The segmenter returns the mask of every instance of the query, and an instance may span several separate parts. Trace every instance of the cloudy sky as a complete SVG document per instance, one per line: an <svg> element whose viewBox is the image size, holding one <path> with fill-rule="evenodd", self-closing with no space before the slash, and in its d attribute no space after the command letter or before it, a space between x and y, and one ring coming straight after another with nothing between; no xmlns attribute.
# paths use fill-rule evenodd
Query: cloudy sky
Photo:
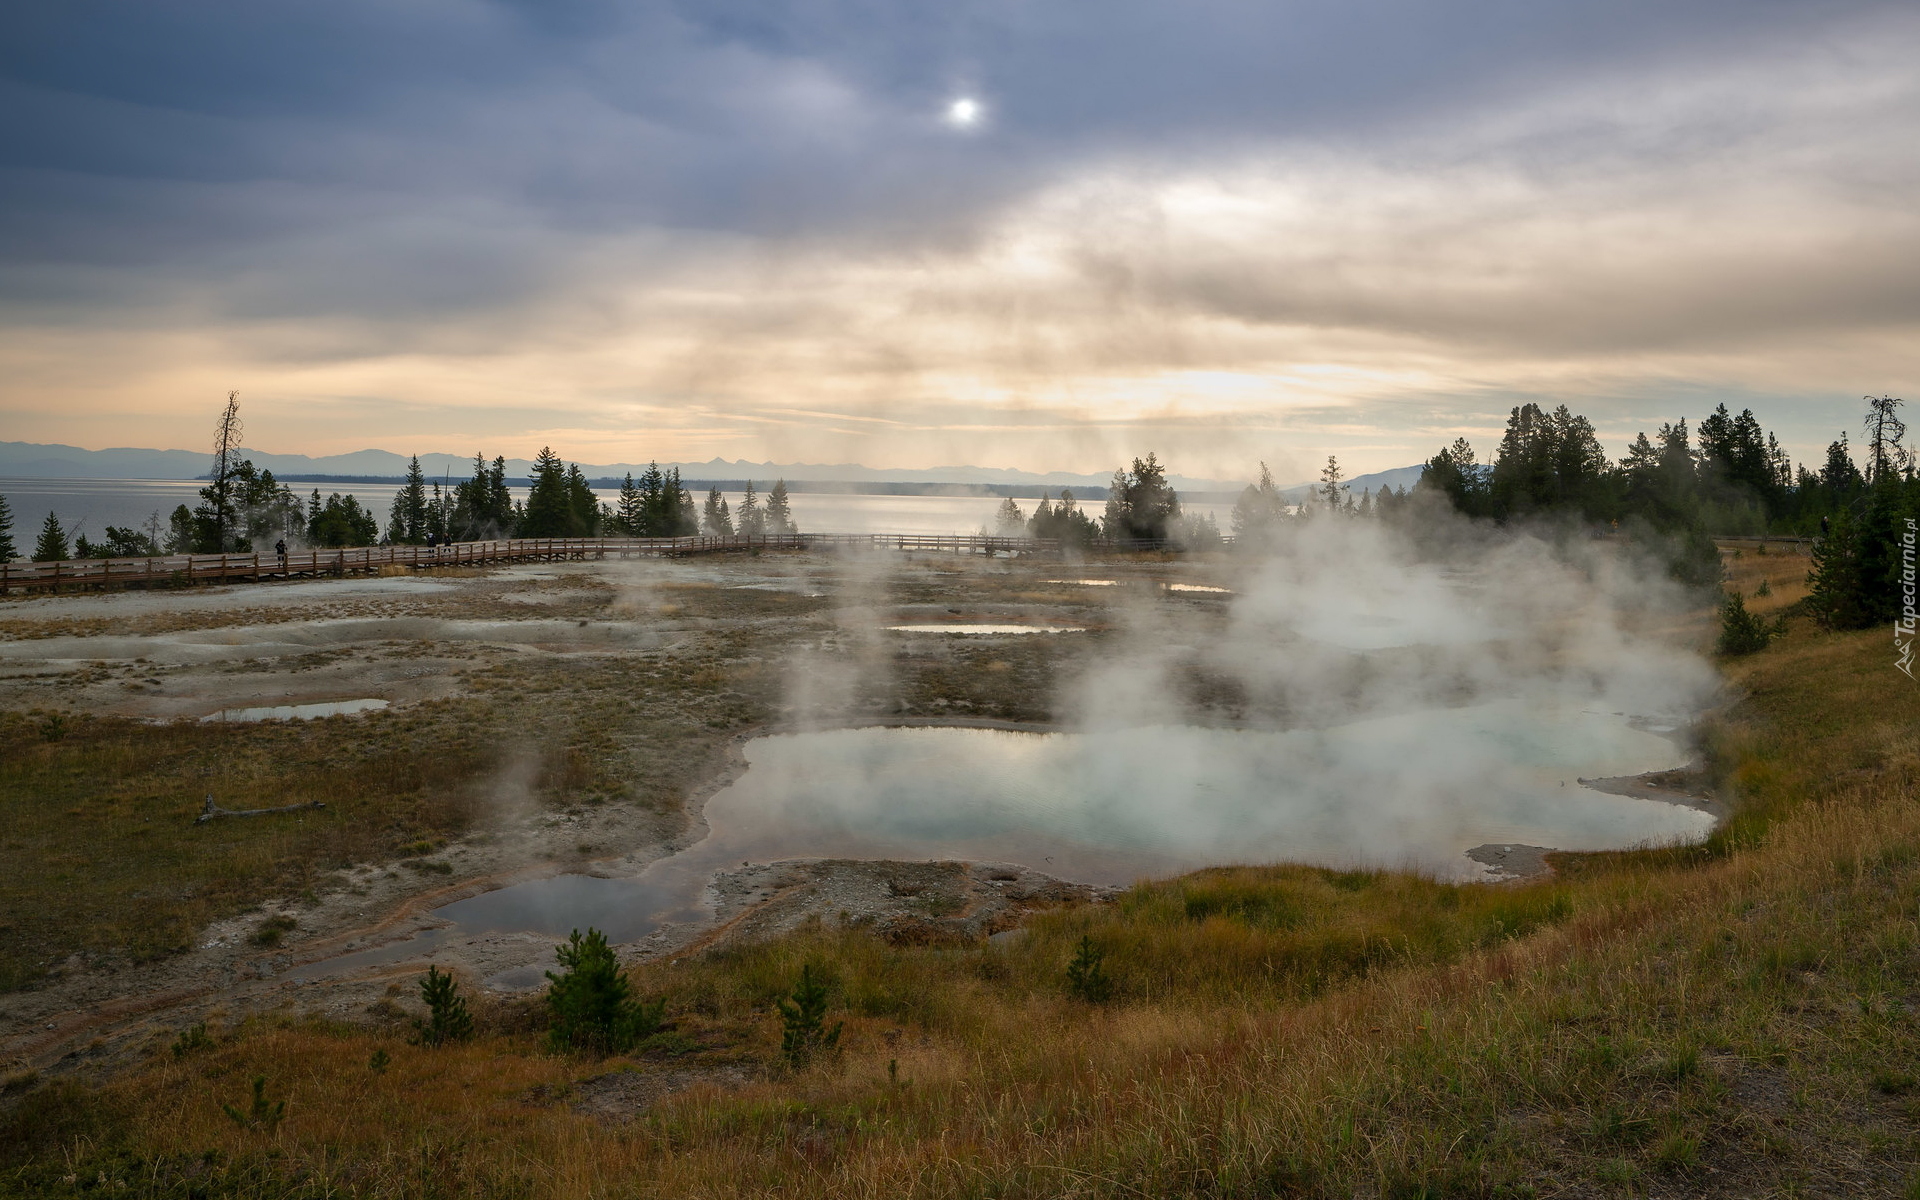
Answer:
<svg viewBox="0 0 1920 1200"><path fill-rule="evenodd" d="M1616 455L1635 431L1724 402L1752 409L1802 458L1857 422L1862 394L1920 392L1920 13L1912 5L1770 0L1268 0L769 1L333 0L325 5L67 0L0 13L0 440L198 448L227 389L240 389L252 446L277 452L558 450L581 461L733 459L1097 471L1154 448L1182 474L1245 477L1263 457L1291 480L1332 452L1357 471L1407 464L1459 434L1490 441L1515 402L1565 402L1591 416Z"/></svg>

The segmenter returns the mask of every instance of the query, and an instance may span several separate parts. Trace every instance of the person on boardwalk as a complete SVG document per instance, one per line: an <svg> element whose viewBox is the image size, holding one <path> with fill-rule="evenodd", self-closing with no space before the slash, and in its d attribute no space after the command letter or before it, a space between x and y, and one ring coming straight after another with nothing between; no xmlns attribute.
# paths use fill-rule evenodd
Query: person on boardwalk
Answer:
<svg viewBox="0 0 1920 1200"><path fill-rule="evenodd" d="M275 545L275 550L278 557L279 565L282 572L286 571L287 565L287 557L288 551L287 544L284 538L280 538Z"/></svg>

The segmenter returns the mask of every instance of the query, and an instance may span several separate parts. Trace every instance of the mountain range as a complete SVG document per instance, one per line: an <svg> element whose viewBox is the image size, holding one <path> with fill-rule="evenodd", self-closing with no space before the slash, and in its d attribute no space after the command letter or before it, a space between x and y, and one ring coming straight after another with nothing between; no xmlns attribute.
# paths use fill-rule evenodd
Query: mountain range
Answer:
<svg viewBox="0 0 1920 1200"><path fill-rule="evenodd" d="M748 480L859 484L908 483L1105 488L1108 474L1044 473L971 466L875 469L856 464L781 464L716 458L703 462L659 464L664 469L678 467L684 480L702 482ZM210 456L202 451L119 448L92 450L61 444L0 442L0 477L43 479L195 479L207 474ZM390 481L404 476L410 458L386 450L368 449L344 454L321 456L242 451L258 466L284 478L321 476ZM418 456L428 478L464 479L470 476L474 461L468 456L439 453ZM1423 468L1410 466L1357 477L1349 482L1356 492L1366 488L1411 487ZM1238 493L1246 481L1169 476L1169 482L1182 493ZM591 479L616 478L645 471L647 463L581 464L582 471ZM531 459L507 459L508 476L525 477L532 469ZM1285 489L1296 500L1311 484L1301 484Z"/></svg>

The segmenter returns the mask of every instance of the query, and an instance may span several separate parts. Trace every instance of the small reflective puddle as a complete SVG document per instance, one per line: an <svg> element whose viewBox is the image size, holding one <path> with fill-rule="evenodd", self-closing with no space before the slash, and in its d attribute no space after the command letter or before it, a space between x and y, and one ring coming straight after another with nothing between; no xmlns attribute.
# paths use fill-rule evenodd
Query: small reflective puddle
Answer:
<svg viewBox="0 0 1920 1200"><path fill-rule="evenodd" d="M389 700L374 698L343 701L289 705L224 709L200 718L201 722L255 722L273 720L303 720L381 710L389 707Z"/></svg>

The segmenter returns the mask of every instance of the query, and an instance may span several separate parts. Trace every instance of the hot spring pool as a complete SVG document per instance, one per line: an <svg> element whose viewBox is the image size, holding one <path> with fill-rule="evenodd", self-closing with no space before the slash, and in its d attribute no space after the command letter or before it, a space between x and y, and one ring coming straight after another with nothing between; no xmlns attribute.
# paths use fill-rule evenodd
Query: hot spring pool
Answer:
<svg viewBox="0 0 1920 1200"><path fill-rule="evenodd" d="M802 857L994 860L1016 862L1074 881L1117 884L1219 864L1285 861L1417 868L1450 879L1486 878L1488 869L1464 857L1467 849L1491 842L1586 850L1700 839L1713 818L1695 809L1593 791L1576 780L1675 768L1686 762L1678 745L1615 714L1515 701L1371 719L1329 729L1271 732L1161 726L1088 733L1026 733L967 728L862 728L761 737L745 747L749 770L706 804L707 838L627 880L561 876L492 891L435 910L454 927L409 943L333 961L335 967L410 957L449 936L520 931L563 937L574 927L599 926L617 941L639 938L664 923L700 920L705 883L715 871L740 862Z"/></svg>

